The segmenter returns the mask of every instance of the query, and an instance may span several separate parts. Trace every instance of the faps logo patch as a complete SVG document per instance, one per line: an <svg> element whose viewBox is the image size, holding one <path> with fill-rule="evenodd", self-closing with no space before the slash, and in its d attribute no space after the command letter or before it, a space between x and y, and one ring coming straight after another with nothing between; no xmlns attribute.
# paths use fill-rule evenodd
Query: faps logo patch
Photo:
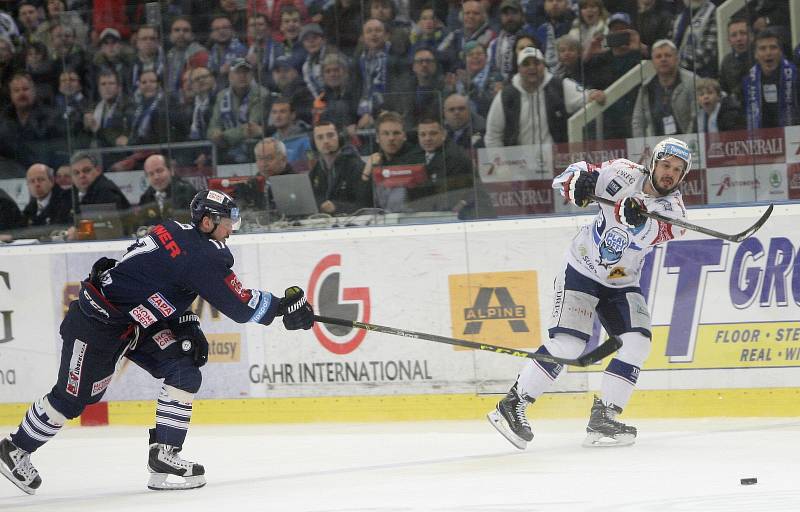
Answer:
<svg viewBox="0 0 800 512"><path fill-rule="evenodd" d="M499 344L513 348L522 348L538 346L540 328L537 271L521 271L517 272L484 273L449 275L453 336Z"/></svg>
<svg viewBox="0 0 800 512"><path fill-rule="evenodd" d="M335 317L354 321L369 322L371 309L369 287L341 287L341 254L332 254L323 258L314 268L307 289L308 301L313 305L321 316ZM329 351L336 354L347 354L355 350L359 346L366 336L365 330L333 325L326 325L316 322L312 329L318 341Z"/></svg>

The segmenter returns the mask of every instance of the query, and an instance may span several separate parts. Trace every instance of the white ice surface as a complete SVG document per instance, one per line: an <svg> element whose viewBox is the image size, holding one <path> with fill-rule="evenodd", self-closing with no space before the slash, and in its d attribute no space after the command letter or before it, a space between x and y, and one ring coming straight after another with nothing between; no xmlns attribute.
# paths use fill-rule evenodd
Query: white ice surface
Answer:
<svg viewBox="0 0 800 512"><path fill-rule="evenodd" d="M150 491L146 489L146 428L112 427L67 429L32 457L44 480L36 496L26 496L0 476L0 510L61 512L188 511L372 512L443 511L463 512L660 511L800 511L800 419L760 419L654 420L634 422L641 433L636 445L626 448L582 448L584 421L535 421L535 439L524 452L516 450L485 421L192 427L183 452L186 458L205 464L208 486L187 491ZM742 486L739 478L758 477L757 485Z"/></svg>

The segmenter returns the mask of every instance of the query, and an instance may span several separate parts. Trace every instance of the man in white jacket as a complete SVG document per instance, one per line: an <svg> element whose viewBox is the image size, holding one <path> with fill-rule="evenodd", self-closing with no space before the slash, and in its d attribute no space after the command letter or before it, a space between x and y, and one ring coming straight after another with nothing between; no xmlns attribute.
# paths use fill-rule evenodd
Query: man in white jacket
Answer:
<svg viewBox="0 0 800 512"><path fill-rule="evenodd" d="M511 85L506 86L494 97L487 116L486 147L494 147L567 142L567 118L586 102L596 100L604 103L604 93L598 90L586 91L573 80L556 78L546 69L543 55L540 50L532 47L522 49L517 57L518 72L512 79Z"/></svg>

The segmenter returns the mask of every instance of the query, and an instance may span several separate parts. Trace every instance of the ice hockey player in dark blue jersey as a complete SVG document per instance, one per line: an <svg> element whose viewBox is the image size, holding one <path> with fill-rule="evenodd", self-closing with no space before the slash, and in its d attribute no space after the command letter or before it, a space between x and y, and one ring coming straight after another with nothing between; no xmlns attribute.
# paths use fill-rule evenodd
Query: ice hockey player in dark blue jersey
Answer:
<svg viewBox="0 0 800 512"><path fill-rule="evenodd" d="M313 310L299 287L289 287L281 299L266 291L245 288L232 270L234 259L225 241L239 226L239 211L234 201L224 193L206 190L197 194L191 204L192 224L170 221L154 227L147 236L137 240L119 261L103 257L95 263L88 278L82 282L78 300L72 301L60 328L63 345L57 382L51 391L32 404L16 430L0 442L0 472L26 493L33 494L41 484L41 479L29 456L57 434L67 420L78 417L87 405L99 402L110 382L120 359L126 357L163 382L157 403L155 428L150 430L148 469L151 474L148 487L156 490L187 489L205 486L203 465L180 458L180 453L190 421L194 394L199 390L202 378L200 368L208 359L208 343L200 327L198 317L187 309L198 295L227 316L240 323L253 322L269 325L276 316L281 316L286 329L309 329L313 324Z"/></svg>

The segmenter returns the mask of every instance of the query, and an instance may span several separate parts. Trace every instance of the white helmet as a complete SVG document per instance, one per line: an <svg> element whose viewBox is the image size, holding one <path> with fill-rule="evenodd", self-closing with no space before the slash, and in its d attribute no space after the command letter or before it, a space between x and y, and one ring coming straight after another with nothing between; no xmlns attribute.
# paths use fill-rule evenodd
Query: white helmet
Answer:
<svg viewBox="0 0 800 512"><path fill-rule="evenodd" d="M649 167L651 184L655 187L654 176L655 167L658 161L672 155L677 157L684 161L686 165L680 178L673 188L669 192L677 188L691 168L692 154L691 150L687 144L681 140L674 138L666 138L655 145L652 154Z"/></svg>

